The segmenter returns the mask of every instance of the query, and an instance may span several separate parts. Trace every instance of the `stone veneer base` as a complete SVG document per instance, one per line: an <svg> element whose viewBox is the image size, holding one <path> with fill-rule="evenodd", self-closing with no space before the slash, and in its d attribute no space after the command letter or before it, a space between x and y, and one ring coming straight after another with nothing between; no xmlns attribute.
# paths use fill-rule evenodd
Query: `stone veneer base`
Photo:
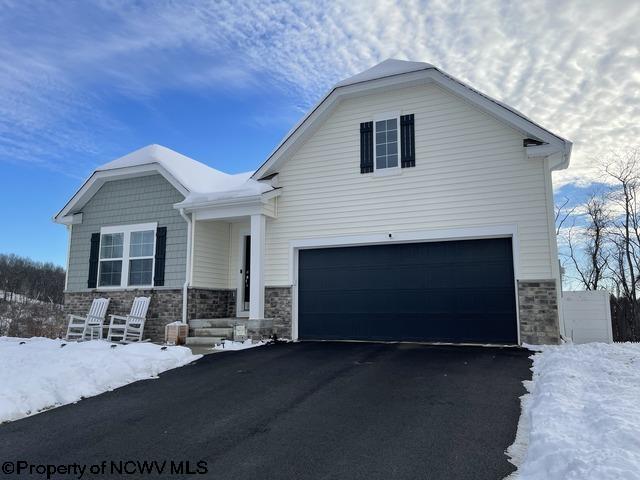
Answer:
<svg viewBox="0 0 640 480"><path fill-rule="evenodd" d="M292 339L292 291L291 287L273 287L267 286L265 289L265 318L273 320L273 332L280 338Z"/></svg>
<svg viewBox="0 0 640 480"><path fill-rule="evenodd" d="M521 343L534 344L558 344L560 341L558 299L556 284L555 280L528 281L518 280L518 296Z"/></svg>
<svg viewBox="0 0 640 480"><path fill-rule="evenodd" d="M166 324L182 318L182 289L156 289L70 292L65 293L65 312L69 314L86 315L93 298L107 297L111 299L108 314L124 315L128 313L134 296L152 296L145 328L145 338L160 342L164 340L164 328ZM558 344L560 339L556 282L552 280L522 281L518 282L518 294L521 342L531 344ZM292 338L292 294L291 287L265 287L265 319L258 321L246 321L248 332L253 338L267 337L274 333L281 338ZM234 318L236 313L236 291L228 289L214 289L190 288L188 302L188 319ZM104 325L108 325L108 316Z"/></svg>
<svg viewBox="0 0 640 480"><path fill-rule="evenodd" d="M117 290L101 291L95 290L79 292L65 292L65 313L86 316L93 298L111 298L105 321L105 326L109 325L109 315L128 315L133 299L138 296L150 296L151 300L145 324L144 337L156 342L164 342L164 329L166 324L182 319L182 289L160 288L153 289ZM190 288L188 292L188 318L225 318L235 316L235 290Z"/></svg>

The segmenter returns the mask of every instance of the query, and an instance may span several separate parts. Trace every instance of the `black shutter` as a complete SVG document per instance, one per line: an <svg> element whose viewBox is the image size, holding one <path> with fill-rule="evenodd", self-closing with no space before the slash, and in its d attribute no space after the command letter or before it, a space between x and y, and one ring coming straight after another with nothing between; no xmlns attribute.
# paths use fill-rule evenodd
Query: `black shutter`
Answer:
<svg viewBox="0 0 640 480"><path fill-rule="evenodd" d="M401 127L401 168L415 167L415 150L414 127L414 114L402 115L400 119Z"/></svg>
<svg viewBox="0 0 640 480"><path fill-rule="evenodd" d="M166 239L167 227L158 227L156 231L156 242L155 263L154 282L154 286L164 286L165 268L166 244Z"/></svg>
<svg viewBox="0 0 640 480"><path fill-rule="evenodd" d="M96 288L97 286L98 269L99 259L100 237L100 233L93 233L91 236L90 257L89 260L89 269L87 285L88 288Z"/></svg>
<svg viewBox="0 0 640 480"><path fill-rule="evenodd" d="M361 173L369 173L373 172L373 122L365 122L360 124L360 167Z"/></svg>

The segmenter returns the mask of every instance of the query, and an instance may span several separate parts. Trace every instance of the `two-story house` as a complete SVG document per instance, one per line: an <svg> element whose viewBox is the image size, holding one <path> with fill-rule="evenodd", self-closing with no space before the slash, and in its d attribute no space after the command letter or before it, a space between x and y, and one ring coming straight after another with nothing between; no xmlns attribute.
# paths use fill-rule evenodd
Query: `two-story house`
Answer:
<svg viewBox="0 0 640 480"><path fill-rule="evenodd" d="M160 341L165 323L182 319L191 323L193 336L204 338L234 324L245 323L253 335L271 335L302 340L366 340L509 344L558 342L562 330L558 312L560 281L554 224L552 171L568 167L572 144L500 102L489 97L427 63L388 60L339 83L312 108L254 173L229 175L158 145L148 146L98 168L54 218L69 229L69 252L65 299L69 313L83 313L94 296L111 297L110 313L126 313L134 296L151 295L146 336Z"/></svg>

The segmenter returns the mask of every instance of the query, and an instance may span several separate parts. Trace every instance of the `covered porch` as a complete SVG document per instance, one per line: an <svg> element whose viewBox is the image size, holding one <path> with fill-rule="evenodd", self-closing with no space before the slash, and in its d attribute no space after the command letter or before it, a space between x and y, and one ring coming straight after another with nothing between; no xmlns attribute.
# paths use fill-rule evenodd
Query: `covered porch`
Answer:
<svg viewBox="0 0 640 480"><path fill-rule="evenodd" d="M264 278L266 233L269 222L276 218L278 189L241 199L208 201L181 207L181 212L189 224L187 279L185 289L188 293L183 317L190 325L191 342L195 344L208 344L231 336L236 325L246 325L247 334L254 338L271 336L273 328L273 319L265 317L265 282Z"/></svg>

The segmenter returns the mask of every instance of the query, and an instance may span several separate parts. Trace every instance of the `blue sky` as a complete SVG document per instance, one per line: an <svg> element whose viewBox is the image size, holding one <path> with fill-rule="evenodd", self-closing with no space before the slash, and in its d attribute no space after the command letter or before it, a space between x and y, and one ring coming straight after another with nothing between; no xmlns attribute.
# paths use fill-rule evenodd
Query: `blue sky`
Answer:
<svg viewBox="0 0 640 480"><path fill-rule="evenodd" d="M332 2L228 1L71 1L53 2L0 0L0 200L6 213L0 250L64 264L66 252L66 230L49 220L96 166L150 143L159 143L230 173L254 169L296 121L334 82L390 57L430 62L527 114L575 143L571 169L553 178L560 195L579 198L581 189L600 178L595 163L600 154L640 139L640 3L631 1L583 2L534 1L530 2L472 1L336 1Z"/></svg>

